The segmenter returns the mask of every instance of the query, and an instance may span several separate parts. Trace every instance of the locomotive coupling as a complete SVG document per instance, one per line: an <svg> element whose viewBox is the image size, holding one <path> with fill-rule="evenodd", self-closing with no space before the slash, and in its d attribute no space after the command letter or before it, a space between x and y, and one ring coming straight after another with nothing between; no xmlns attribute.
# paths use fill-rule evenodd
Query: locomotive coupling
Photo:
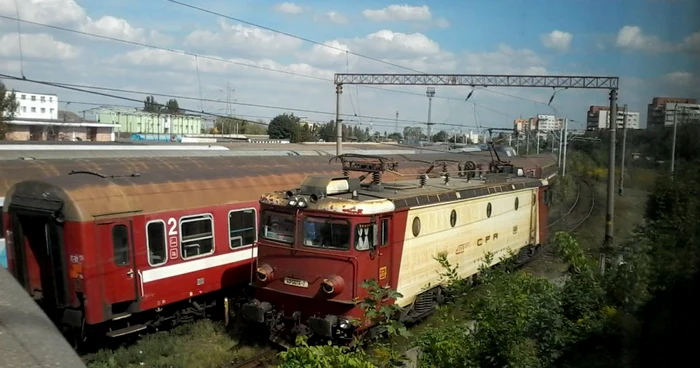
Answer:
<svg viewBox="0 0 700 368"><path fill-rule="evenodd" d="M267 314L272 311L273 308L271 304L267 302L261 302L254 298L251 302L245 303L242 307L242 312L245 319L251 322L260 323L265 323Z"/></svg>

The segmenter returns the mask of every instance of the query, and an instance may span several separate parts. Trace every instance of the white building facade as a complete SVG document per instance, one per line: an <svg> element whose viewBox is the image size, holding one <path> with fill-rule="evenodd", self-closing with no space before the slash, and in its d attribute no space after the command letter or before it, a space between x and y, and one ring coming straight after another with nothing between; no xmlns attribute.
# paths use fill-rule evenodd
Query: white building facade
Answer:
<svg viewBox="0 0 700 368"><path fill-rule="evenodd" d="M666 102L664 110L665 113L664 126L668 127L673 126L675 119L679 123L683 123L689 121L696 121L700 120L700 104Z"/></svg>
<svg viewBox="0 0 700 368"><path fill-rule="evenodd" d="M538 131L545 133L561 129L562 125L561 120L556 118L557 117L553 115L539 114L537 117L537 127Z"/></svg>
<svg viewBox="0 0 700 368"><path fill-rule="evenodd" d="M41 119L58 120L58 99L56 95L50 94L42 94L19 91L15 91L16 99L19 105L14 118L25 119Z"/></svg>
<svg viewBox="0 0 700 368"><path fill-rule="evenodd" d="M622 129L625 127L628 129L640 129L640 112L624 111L618 110L616 119L617 129ZM610 114L610 110L600 110L594 115L589 115L587 121L587 130L592 131L604 129L609 129Z"/></svg>

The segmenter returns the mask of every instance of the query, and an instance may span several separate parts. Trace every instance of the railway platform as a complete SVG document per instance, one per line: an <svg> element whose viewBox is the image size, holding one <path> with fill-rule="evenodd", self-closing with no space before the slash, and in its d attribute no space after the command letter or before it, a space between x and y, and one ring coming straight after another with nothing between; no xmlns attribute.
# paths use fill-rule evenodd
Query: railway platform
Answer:
<svg viewBox="0 0 700 368"><path fill-rule="evenodd" d="M43 368L47 367L64 368L76 368L85 367L84 364L55 326L39 307L21 287L7 270L0 268L0 367L7 368Z"/></svg>

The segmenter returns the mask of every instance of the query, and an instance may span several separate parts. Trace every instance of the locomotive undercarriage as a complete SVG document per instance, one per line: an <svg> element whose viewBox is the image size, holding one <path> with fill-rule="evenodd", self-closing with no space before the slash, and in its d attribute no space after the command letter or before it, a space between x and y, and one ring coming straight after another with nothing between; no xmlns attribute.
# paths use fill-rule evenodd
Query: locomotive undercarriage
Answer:
<svg viewBox="0 0 700 368"><path fill-rule="evenodd" d="M337 342L348 344L355 344L354 338L360 336L374 338L385 333L386 329L381 324L364 330L357 330L350 320L338 316L328 315L324 317L314 316L304 319L300 311L287 312L276 310L271 303L254 299L242 305L241 311L245 322L256 327L248 330L259 332L259 338L267 339L286 348L293 346L297 336L303 336L308 337L311 343L331 340ZM418 323L430 316L440 304L444 304L446 297L443 288L438 286L424 291L416 296L415 302L403 309L398 320L409 325ZM541 248L539 244L522 247L514 256L514 262L517 267L524 265L537 255ZM479 279L478 273L469 277L468 282L477 283Z"/></svg>

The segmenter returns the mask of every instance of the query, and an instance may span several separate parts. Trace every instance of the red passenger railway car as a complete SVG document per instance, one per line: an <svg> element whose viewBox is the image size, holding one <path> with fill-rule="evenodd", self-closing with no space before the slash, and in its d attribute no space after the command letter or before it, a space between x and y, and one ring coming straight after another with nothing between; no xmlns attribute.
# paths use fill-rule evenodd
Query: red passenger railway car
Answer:
<svg viewBox="0 0 700 368"><path fill-rule="evenodd" d="M394 302L403 309L402 320L415 321L432 312L441 299L443 281L438 272L441 266L434 258L442 253L453 264L459 264L458 275L464 278L475 276L487 253L494 254L494 263L513 251L523 260L527 260L547 237L548 193L548 178L526 176L523 168L493 162L488 173L480 177L471 172L453 179L443 172L431 178L424 174L418 179L387 181L380 176L387 170L386 161L362 160L343 164L346 171L364 171L373 178L371 183L361 184L362 179L345 176L327 176L309 177L295 190L266 193L261 198L260 230L257 265L253 285L255 289L254 299L242 306L245 319L254 324L262 324L274 341L293 341L294 335L305 335L317 338L348 340L375 327L355 302L369 296L362 286L363 281L374 278L381 287L396 289L402 296Z"/></svg>
<svg viewBox="0 0 700 368"><path fill-rule="evenodd" d="M105 175L91 171L79 171L47 178L21 181L13 185L6 194L3 212L10 272L60 326L64 326L84 337L89 332L105 332L109 336L117 336L205 315L219 302L228 307L228 297L246 298L237 288L250 282L251 264L256 255L258 199L261 193L295 185L309 175L329 174L336 171L336 165L315 158L283 157L268 158L265 162L248 159L248 164L232 165L223 158L208 157L151 165L141 175L122 170L118 175ZM404 162L402 172L415 173L424 169L424 163Z"/></svg>

